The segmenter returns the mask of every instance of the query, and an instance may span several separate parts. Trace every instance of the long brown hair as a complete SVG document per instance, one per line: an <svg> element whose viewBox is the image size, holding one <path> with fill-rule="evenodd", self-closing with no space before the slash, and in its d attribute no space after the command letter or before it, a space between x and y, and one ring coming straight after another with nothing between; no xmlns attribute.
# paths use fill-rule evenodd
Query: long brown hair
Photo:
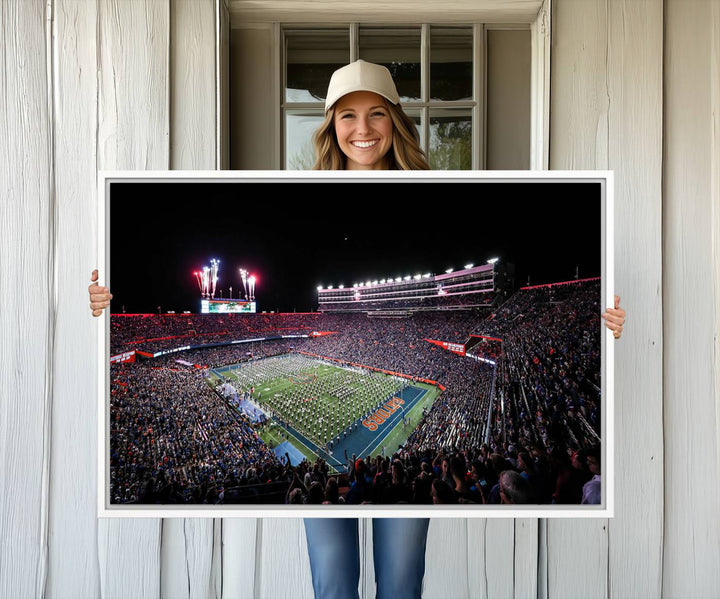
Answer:
<svg viewBox="0 0 720 599"><path fill-rule="evenodd" d="M430 169L424 153L420 146L418 133L414 122L404 111L399 104L395 105L389 102L385 102L393 124L392 143L391 149L388 153L389 163L389 170L426 170ZM334 127L335 105L326 112L325 118L313 135L312 139L315 150L316 160L312 170L346 170L346 157L339 147Z"/></svg>

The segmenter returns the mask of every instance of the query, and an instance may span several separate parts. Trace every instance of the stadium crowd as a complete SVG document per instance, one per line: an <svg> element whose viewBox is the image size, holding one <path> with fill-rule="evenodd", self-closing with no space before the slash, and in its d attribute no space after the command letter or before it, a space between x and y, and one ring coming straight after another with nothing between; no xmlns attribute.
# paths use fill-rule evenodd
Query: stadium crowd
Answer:
<svg viewBox="0 0 720 599"><path fill-rule="evenodd" d="M523 448L519 451L512 445L494 452L485 444L478 449L446 451L442 450L401 448L393 454L361 457L353 456L348 461L348 474L332 474L322 457L313 462L304 460L295 466L287 466L279 478L288 484L285 499L286 504L332 504L341 505L382 504L477 504L488 505L511 504L600 504L600 448L596 444L569 454L558 450L549 454Z"/></svg>
<svg viewBox="0 0 720 599"><path fill-rule="evenodd" d="M153 364L112 364L111 369L110 421L110 488L112 501L116 503L203 503L209 500L208 492L219 492L222 486L244 481L278 463L272 450L261 441L256 431L225 402L221 401L205 382L203 374L197 369L186 366L178 368Z"/></svg>
<svg viewBox="0 0 720 599"><path fill-rule="evenodd" d="M111 319L110 352L114 354L134 349L153 353L188 345L199 345L228 342L232 340L271 337L277 337L283 335L306 335L317 329L318 313L276 313L240 314L113 314Z"/></svg>
<svg viewBox="0 0 720 599"><path fill-rule="evenodd" d="M111 340L115 348L185 346L189 335L198 346L203 340L236 339L331 330L334 334L190 350L132 364L112 365L111 432L111 494L117 503L222 503L246 501L248 486L279 485L274 501L313 503L581 503L585 483L600 480L598 446L600 438L599 280L520 290L492 314L487 310L418 311L405 318L372 318L360 313L156 316L113 316ZM348 459L348 472L332 475L323 459L291 465L287 458L278 458L260 439L252 424L205 384L205 369L288 353L298 351L438 382L445 389L396 453ZM472 333L502 339L502 351L483 354L482 343L475 347L476 359L447 351L427 340L464 344Z"/></svg>

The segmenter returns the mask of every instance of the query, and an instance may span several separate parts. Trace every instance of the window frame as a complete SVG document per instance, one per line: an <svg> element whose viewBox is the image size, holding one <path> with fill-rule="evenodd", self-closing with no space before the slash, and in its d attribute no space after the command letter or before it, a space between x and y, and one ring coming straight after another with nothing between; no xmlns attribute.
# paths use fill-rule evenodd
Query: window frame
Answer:
<svg viewBox="0 0 720 599"><path fill-rule="evenodd" d="M550 52L551 30L551 0L539 0L537 10L533 9L525 15L514 14L510 20L530 28L531 38L530 131L530 170L547 170L550 166L549 136L550 132ZM228 26L232 28L252 27L263 21L272 28L272 61L275 66L273 111L275 115L271 133L278 141L273 150L275 168L283 171L285 163L285 129L283 104L284 76L284 51L282 43L282 28L319 27L312 14L306 14L306 18L311 19L313 23L301 19L289 18L293 13L276 13L280 3L271 1L267 3L266 12L261 11L251 17L236 0L230 0ZM484 138L481 144L473 144L473 164L485 164L484 148L486 143ZM342 19L337 19L337 15L328 13L325 17L325 27L350 25ZM485 108L476 107L475 121L485 130ZM481 80L475 81L474 86L482 86L483 93L476 96L484 99L485 77ZM427 15L426 22L435 21L442 26L442 19L434 19L432 15ZM461 18L453 20L454 24L473 24ZM489 10L489 15L496 16L494 10ZM485 48L485 44L477 44L477 48ZM221 119L227 121L228 117L226 113ZM500 7L500 14L505 10ZM496 22L503 21L499 17ZM343 11L350 7L344 6ZM477 6L472 10L479 10Z"/></svg>
<svg viewBox="0 0 720 599"><path fill-rule="evenodd" d="M312 111L318 108L319 103L303 102L287 102L285 98L287 53L286 34L290 33L345 29L349 29L350 61L356 61L359 57L360 29L391 29L416 28L420 31L421 100L404 103L403 107L412 118L419 114L421 147L427 151L430 138L430 114L433 109L458 108L466 109L471 113L472 129L471 144L472 150L470 170L483 170L485 166L485 123L486 101L485 95L486 49L486 25L479 23L330 23L317 24L303 23L290 23L279 25L280 91L279 105L280 123L280 168L285 171L287 162L286 125L286 116L294 110L303 110ZM444 101L430 101L430 37L432 27L445 28L462 28L469 31L472 37L472 59L473 63L472 100Z"/></svg>

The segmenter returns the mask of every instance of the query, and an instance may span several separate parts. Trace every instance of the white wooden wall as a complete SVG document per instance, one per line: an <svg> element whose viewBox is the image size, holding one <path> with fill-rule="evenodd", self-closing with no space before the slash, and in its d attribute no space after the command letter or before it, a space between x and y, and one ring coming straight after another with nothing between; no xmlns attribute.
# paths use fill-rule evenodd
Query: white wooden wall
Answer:
<svg viewBox="0 0 720 599"><path fill-rule="evenodd" d="M218 120L226 107L218 101L217 20L227 24L225 0L5 0L0 3L0 131L0 597L117 598L197 597L310 598L312 594L302 521L274 519L96 520L96 320L89 315L86 290L97 247L95 174L97 169L213 169L224 163ZM433 520L428 537L426 598L563 597L719 597L720 593L720 132L720 3L713 0L553 0L551 67L550 167L556 169L613 169L616 174L615 236L616 284L629 315L626 332L616 347L616 517L610 520ZM363 589L373 589L370 532L366 530Z"/></svg>

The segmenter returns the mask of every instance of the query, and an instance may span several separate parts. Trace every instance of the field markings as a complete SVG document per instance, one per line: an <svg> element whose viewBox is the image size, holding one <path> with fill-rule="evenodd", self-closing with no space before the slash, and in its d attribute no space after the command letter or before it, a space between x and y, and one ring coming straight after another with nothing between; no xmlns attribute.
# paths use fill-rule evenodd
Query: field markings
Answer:
<svg viewBox="0 0 720 599"><path fill-rule="evenodd" d="M282 430L308 452L317 457L324 456L329 465L341 470L345 468L342 460L333 455L343 447L349 451L354 444L351 440L352 432L337 445L335 452L330 453L304 433L300 432L289 419L290 414L280 413L273 415L264 410L265 399L257 401L253 396L251 403L260 408ZM274 380L256 381L263 395L277 388L277 382L282 380L294 386L305 382L301 379L307 377L316 380L340 372L353 375L372 376L372 372L328 364L320 360L313 360L317 363L314 368L280 375ZM390 436L398 429L398 425L404 415L409 413L430 393L426 388L411 386L407 388L413 390L413 398L410 403L397 412L392 414L382 425L382 430L367 444L359 455L364 455L371 446L376 450ZM223 370L239 381L240 377L246 378L243 372L243 364L223 366ZM324 408L331 409L333 405L342 400L333 396L334 402L322 397L318 397ZM349 381L343 378L341 386L354 390L351 396L358 392L355 381ZM352 428L355 423L362 428L363 417L361 416L348 425ZM402 389L399 394L395 392L390 397L402 396ZM283 421L288 421L288 427L283 426ZM358 433L366 429L361 428Z"/></svg>
<svg viewBox="0 0 720 599"><path fill-rule="evenodd" d="M398 413L394 414L382 424L384 427L382 437L375 439L370 443L360 452L356 455L362 456L366 454L367 449L373 445L375 450L395 429L398 423L402 418L405 411L409 412L415 405L417 405L428 392L428 390L412 386L411 389L420 389L422 392L413 398L412 403Z"/></svg>

